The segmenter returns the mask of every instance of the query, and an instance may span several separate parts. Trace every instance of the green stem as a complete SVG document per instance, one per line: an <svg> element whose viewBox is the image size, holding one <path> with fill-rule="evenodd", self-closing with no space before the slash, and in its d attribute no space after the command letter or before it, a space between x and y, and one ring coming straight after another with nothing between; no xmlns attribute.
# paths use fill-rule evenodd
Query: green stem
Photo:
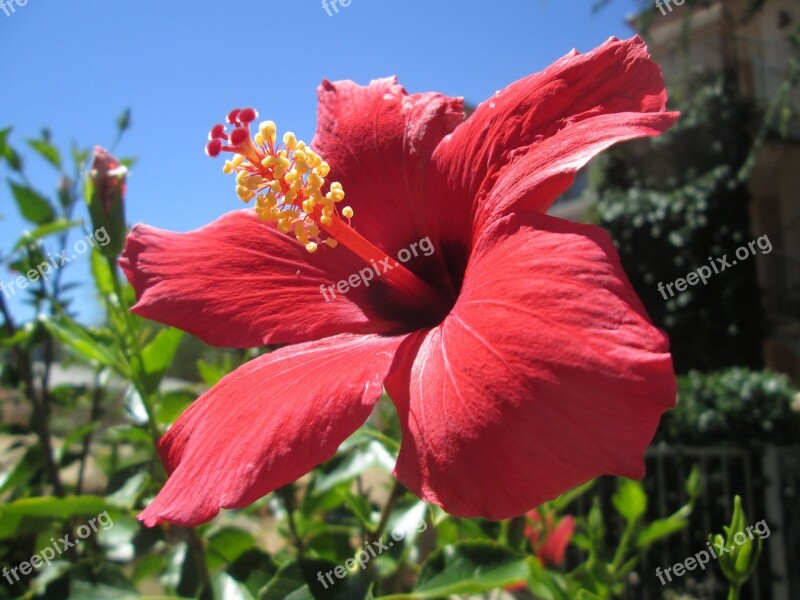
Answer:
<svg viewBox="0 0 800 600"><path fill-rule="evenodd" d="M126 331L126 337L130 338L137 364L130 361L132 382L143 403L147 417L149 431L154 443L157 447L161 434L155 415L155 409L152 399L141 381L141 370L144 365L142 349L136 327L122 287L120 283L115 261L109 257L105 257L108 263L116 296L122 313Z"/></svg>
<svg viewBox="0 0 800 600"><path fill-rule="evenodd" d="M634 523L627 523L626 527L621 540L618 546L611 564L611 571L614 572L618 571L623 564L634 534Z"/></svg>
<svg viewBox="0 0 800 600"><path fill-rule="evenodd" d="M741 585L732 582L729 589L728 596L727 595L728 600L739 600L741 592Z"/></svg>
<svg viewBox="0 0 800 600"><path fill-rule="evenodd" d="M17 343L13 348L19 370L26 389L26 394L31 402L33 410L33 426L42 450L46 473L56 496L61 497L65 496L66 492L60 477L58 467L55 462L48 419L47 408L45 397L46 390L37 391L33 370L33 360L29 352ZM0 295L0 312L4 318L6 331L9 337L13 337L17 331L16 326L10 311L2 295Z"/></svg>
<svg viewBox="0 0 800 600"><path fill-rule="evenodd" d="M369 533L366 540L368 545L379 540L381 537L396 506L398 501L406 489L397 481L395 481L388 500L386 504L384 505L378 525L375 530Z"/></svg>

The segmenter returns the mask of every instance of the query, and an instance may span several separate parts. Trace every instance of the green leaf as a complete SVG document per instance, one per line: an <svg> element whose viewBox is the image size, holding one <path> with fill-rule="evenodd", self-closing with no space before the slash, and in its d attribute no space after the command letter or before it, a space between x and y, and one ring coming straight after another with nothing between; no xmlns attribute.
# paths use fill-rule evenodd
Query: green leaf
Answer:
<svg viewBox="0 0 800 600"><path fill-rule="evenodd" d="M166 371L171 364L177 351L183 335L181 330L173 328L167 328L160 331L156 337L143 349L142 354L145 379L145 384L149 392L156 392Z"/></svg>
<svg viewBox="0 0 800 600"><path fill-rule="evenodd" d="M149 470L151 463L147 461L126 466L113 473L109 479L105 493L109 503L122 508L132 509L137 500L150 480Z"/></svg>
<svg viewBox="0 0 800 600"><path fill-rule="evenodd" d="M214 593L214 597L226 600L256 600L250 592L245 585L241 583L225 572L216 575L212 583Z"/></svg>
<svg viewBox="0 0 800 600"><path fill-rule="evenodd" d="M7 161L11 169L19 172L22 168L22 160L16 151L9 145L7 141L12 129L9 127L0 131L0 159L5 158Z"/></svg>
<svg viewBox="0 0 800 600"><path fill-rule="evenodd" d="M226 566L236 560L241 554L257 545L256 539L249 533L243 530L232 527L223 527L207 537L207 550L209 567L213 569L219 566Z"/></svg>
<svg viewBox="0 0 800 600"><path fill-rule="evenodd" d="M126 108L121 115L117 118L116 123L120 136L124 132L130 127L131 123L131 108Z"/></svg>
<svg viewBox="0 0 800 600"><path fill-rule="evenodd" d="M339 493L342 501L352 512L365 527L369 528L373 528L372 515L372 508L367 500L362 496L353 494L348 490L341 490Z"/></svg>
<svg viewBox="0 0 800 600"><path fill-rule="evenodd" d="M65 231L82 224L82 221L74 220L69 220L62 218L58 218L49 223L41 226L31 232L26 233L19 239L14 248L15 251L30 243L36 241L53 234Z"/></svg>
<svg viewBox="0 0 800 600"><path fill-rule="evenodd" d="M698 498L702 492L703 486L702 476L699 467L695 464L686 483L686 491L692 501Z"/></svg>
<svg viewBox="0 0 800 600"><path fill-rule="evenodd" d="M683 529L688 525L688 521L684 519L673 516L668 518L654 521L647 525L639 534L637 540L637 545L641 548L646 548L658 541L674 534Z"/></svg>
<svg viewBox="0 0 800 600"><path fill-rule="evenodd" d="M364 437L364 442L346 452L343 456L339 455L332 461L335 466L327 473L315 479L313 487L314 493L323 493L343 483L353 480L369 468L379 468L388 473L392 471L395 461L391 455L380 442Z"/></svg>
<svg viewBox="0 0 800 600"><path fill-rule="evenodd" d="M43 139L39 140L32 139L28 140L28 144L35 150L48 162L56 168L60 170L62 167L62 162L58 149L48 141Z"/></svg>
<svg viewBox="0 0 800 600"><path fill-rule="evenodd" d="M68 600L139 600L140 596L135 589L134 585L127 578L120 567L107 562L98 567L85 564L78 564L71 570L69 588L70 594Z"/></svg>
<svg viewBox="0 0 800 600"><path fill-rule="evenodd" d="M94 496L69 496L64 498L52 497L44 497L28 498L0 505L0 539L4 539L14 536L19 528L23 518L38 518L65 519L76 516L95 516L112 509L105 498Z"/></svg>
<svg viewBox="0 0 800 600"><path fill-rule="evenodd" d="M26 220L37 225L43 225L53 220L55 212L53 207L48 200L30 187L19 185L12 181L8 181L21 214Z"/></svg>
<svg viewBox="0 0 800 600"><path fill-rule="evenodd" d="M457 594L475 594L506 587L512 584L527 580L529 573L529 567L527 559L506 548L490 542L462 542L442 549L432 554L423 566L417 586L410 597L421 599L442 597Z"/></svg>
<svg viewBox="0 0 800 600"><path fill-rule="evenodd" d="M62 315L58 320L45 317L39 317L54 337L88 360L115 369L122 374L126 374L126 369L118 359L112 348L106 345L106 341L97 335L93 335L88 328L82 327L67 317Z"/></svg>
<svg viewBox="0 0 800 600"><path fill-rule="evenodd" d="M105 298L109 298L115 295L115 291L113 275L108 262L102 254L98 252L91 252L91 267L96 287L100 295Z"/></svg>
<svg viewBox="0 0 800 600"><path fill-rule="evenodd" d="M334 569L338 569L340 573L344 570L344 566L321 560L305 560L285 564L259 594L259 600L369 600L371 596L369 591L371 584L368 571L360 571L354 574L349 572L341 579L332 574ZM326 573L330 575L326 580Z"/></svg>
<svg viewBox="0 0 800 600"><path fill-rule="evenodd" d="M221 379L233 370L233 366L231 358L226 354L223 365L218 365L205 361L201 359L197 361L197 366L199 374L203 381L207 386L212 387L218 383Z"/></svg>
<svg viewBox="0 0 800 600"><path fill-rule="evenodd" d="M0 158L4 158L8 147L8 142L7 144L8 137L12 129L11 127L7 127L7 128L0 130Z"/></svg>
<svg viewBox="0 0 800 600"><path fill-rule="evenodd" d="M647 498L640 482L628 479L618 479L618 490L611 499L616 509L626 520L630 524L639 520L645 513L647 506Z"/></svg>
<svg viewBox="0 0 800 600"><path fill-rule="evenodd" d="M156 407L156 418L159 424L166 426L173 424L177 419L192 403L197 398L197 394L189 390L174 390L161 395L160 400Z"/></svg>
<svg viewBox="0 0 800 600"><path fill-rule="evenodd" d="M44 457L40 446L37 444L29 447L21 456L20 459L12 469L6 466L4 470L0 475L0 494L20 486L26 485L44 465ZM10 450L5 450L6 455L10 453ZM9 459L4 456L4 462Z"/></svg>
<svg viewBox="0 0 800 600"><path fill-rule="evenodd" d="M268 584L277 572L278 568L271 556L259 548L253 547L241 554L226 570L229 575L246 586L253 596L258 596L259 591Z"/></svg>
<svg viewBox="0 0 800 600"><path fill-rule="evenodd" d="M315 600L310 590L299 566L296 562L285 564L259 594L259 600Z"/></svg>

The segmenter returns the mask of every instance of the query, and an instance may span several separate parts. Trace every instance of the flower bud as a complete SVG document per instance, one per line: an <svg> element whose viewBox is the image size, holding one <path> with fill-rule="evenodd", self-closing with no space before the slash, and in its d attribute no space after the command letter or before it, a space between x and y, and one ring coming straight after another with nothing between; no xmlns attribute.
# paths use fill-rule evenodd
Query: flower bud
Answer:
<svg viewBox="0 0 800 600"><path fill-rule="evenodd" d="M97 248L106 256L113 258L119 255L124 245L126 230L124 202L128 169L116 158L98 145L94 151L93 162L85 186L86 198L95 231L104 230L110 242Z"/></svg>
<svg viewBox="0 0 800 600"><path fill-rule="evenodd" d="M762 548L762 537L755 538L752 534L752 527L746 529L746 521L740 498L737 494L734 503L734 511L730 526L724 526L725 535L719 534L709 536L709 540L714 545L718 555L720 566L727 580L738 590L751 576L757 564Z"/></svg>

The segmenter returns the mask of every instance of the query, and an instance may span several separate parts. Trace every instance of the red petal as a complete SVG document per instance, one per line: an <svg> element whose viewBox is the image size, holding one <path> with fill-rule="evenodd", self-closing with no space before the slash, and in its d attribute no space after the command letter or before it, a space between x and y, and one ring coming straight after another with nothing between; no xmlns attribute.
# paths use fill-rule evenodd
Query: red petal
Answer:
<svg viewBox="0 0 800 600"><path fill-rule="evenodd" d="M597 227L575 224L535 213L507 218L495 224L493 235L484 236L467 270L461 294L450 315L435 329L415 335L419 349L412 363L386 381L387 390L397 406L403 430L403 443L396 470L397 478L422 498L435 503L456 516L502 519L517 515L603 473L640 478L644 473L643 454L655 432L661 414L675 403L676 385L666 336L653 326L625 276L608 235Z"/></svg>
<svg viewBox="0 0 800 600"><path fill-rule="evenodd" d="M508 214L512 211L529 210L545 212L556 198L572 185L576 173L594 157L616 143L641 137L658 135L669 129L676 121L678 113L621 113L595 117L567 127L539 144L534 150L509 162L499 173L496 183L480 206L476 218L477 228L500 215Z"/></svg>
<svg viewBox="0 0 800 600"><path fill-rule="evenodd" d="M302 342L342 333L385 333L398 328L386 311L378 312L391 292L382 282L376 281L368 288L361 285L326 302L319 285L331 285L356 273L366 266L345 248L332 249L324 247L312 255L293 239L259 220L252 209L227 214L202 229L184 234L165 231L142 225L134 226L120 262L139 299L132 312L180 328L214 345L234 347L255 347L265 344Z"/></svg>
<svg viewBox="0 0 800 600"><path fill-rule="evenodd" d="M426 169L432 153L442 138L451 132L463 118L463 101L434 93L408 95L394 77L373 81L368 87L360 86L350 81L323 82L318 91L319 99L318 127L312 146L331 166L330 180L340 180L347 195L345 202L355 210L354 226L366 237L377 242L384 251L392 254L427 235L426 215L428 207L424 194L424 184ZM416 262L411 268L418 269Z"/></svg>
<svg viewBox="0 0 800 600"><path fill-rule="evenodd" d="M565 553L573 534L575 530L575 520L571 515L567 515L560 521L556 527L547 533L547 537L543 544L539 547L536 553L539 558L545 566L555 567L559 565L564 561Z"/></svg>
<svg viewBox="0 0 800 600"><path fill-rule="evenodd" d="M641 113L659 113L664 110L667 96L660 69L649 57L646 46L639 37L623 41L613 38L589 53L582 55L574 51L541 72L517 81L485 102L437 148L433 158L440 176L431 178L430 198L441 198L455 215L467 215L459 224L451 218L441 225L463 236L473 224L469 219L498 182L507 175L521 176L521 157L542 152L542 158L531 163L539 168L553 158L554 146L547 141L563 131L562 140L581 141L578 133L570 137L565 131L583 122L605 115L618 115L611 128L606 120L581 128L579 133L592 138L575 150L579 158L571 153L562 157L563 178L555 185L543 185L537 190L536 209L544 211L561 192L572 183L576 163L583 164L591 155L618 141L662 131L671 125L676 115L640 122ZM519 198L511 196L501 208L508 211ZM537 171L532 170L528 174L543 183ZM569 150L568 144L559 144L559 150ZM620 130L628 122L630 129Z"/></svg>
<svg viewBox="0 0 800 600"><path fill-rule="evenodd" d="M170 477L156 498L138 517L147 525L153 526L165 521L183 525L196 525L210 520L223 508L241 508L270 492L295 480L334 455L341 442L363 424L382 391L382 383L402 338L344 335L312 343L287 347L253 360L229 375L192 405L161 440L160 451Z"/></svg>

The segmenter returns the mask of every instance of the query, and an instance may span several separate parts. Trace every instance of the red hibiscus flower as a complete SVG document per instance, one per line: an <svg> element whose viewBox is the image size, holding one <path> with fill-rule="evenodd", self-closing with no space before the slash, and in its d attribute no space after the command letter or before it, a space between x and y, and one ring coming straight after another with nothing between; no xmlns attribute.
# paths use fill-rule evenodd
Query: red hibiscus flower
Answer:
<svg viewBox="0 0 800 600"><path fill-rule="evenodd" d="M366 85L324 81L319 89L318 131L310 147L288 134L277 144L274 123L262 122L253 141L248 129L257 116L251 108L228 115L235 129L213 128L208 153L234 152L224 170L236 173L238 196L257 208L229 213L202 229L184 235L138 225L132 230L120 263L138 296L135 313L185 330L216 346L288 345L243 365L195 402L165 435L159 449L171 477L139 518L150 526L165 521L193 526L213 518L221 508L239 508L292 481L333 456L341 442L365 422L385 386L398 411L404 437L394 476L414 493L457 516L501 519L518 515L602 473L638 478L644 475L643 454L664 411L675 405L675 382L667 338L651 322L625 276L609 236L600 229L553 218L543 214L593 156L619 141L659 134L673 125L678 114L665 111L666 93L660 71L640 39L611 40L588 54L571 53L547 68L496 93L464 121L461 100L433 93L409 95L391 78ZM402 254L426 240L435 251ZM373 279L352 277L372 269ZM338 209L346 190L349 207Z"/></svg>
<svg viewBox="0 0 800 600"><path fill-rule="evenodd" d="M575 529L575 519L569 514L556 522L554 513L548 512L543 519L537 510L528 513L528 519L525 532L530 541L536 555L545 567L558 567L563 563L566 551Z"/></svg>

